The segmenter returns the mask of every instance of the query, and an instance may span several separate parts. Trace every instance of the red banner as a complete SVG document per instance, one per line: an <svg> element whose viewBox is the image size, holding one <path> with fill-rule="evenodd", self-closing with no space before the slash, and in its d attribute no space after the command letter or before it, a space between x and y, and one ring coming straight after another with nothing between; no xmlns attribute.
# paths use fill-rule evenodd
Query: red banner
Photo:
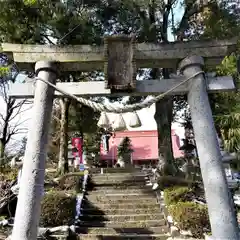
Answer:
<svg viewBox="0 0 240 240"><path fill-rule="evenodd" d="M75 159L77 160L78 164L82 164L83 162L83 142L81 137L74 137L76 138L72 138L72 153Z"/></svg>

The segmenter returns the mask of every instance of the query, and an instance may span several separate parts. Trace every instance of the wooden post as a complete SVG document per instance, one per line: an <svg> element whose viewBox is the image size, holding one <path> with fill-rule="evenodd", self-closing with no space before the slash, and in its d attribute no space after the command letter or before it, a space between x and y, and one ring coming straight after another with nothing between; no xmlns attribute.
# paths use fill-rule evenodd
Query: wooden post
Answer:
<svg viewBox="0 0 240 240"><path fill-rule="evenodd" d="M20 189L18 199L12 236L11 240L32 240L37 239L37 235L40 215L40 207L44 186L45 164L48 142L48 134L50 125L54 94L54 89L42 81L38 80L36 84L36 88L32 116L31 125L29 129L25 154L24 158ZM37 62L35 68L38 77L55 84L56 80L56 64L52 62Z"/></svg>
<svg viewBox="0 0 240 240"><path fill-rule="evenodd" d="M229 192L225 174L221 158L221 155L213 119L207 92L204 74L201 74L194 78L189 82L189 87L188 100L190 108L193 126L199 158L203 181L205 188L205 192L212 232L213 239L218 240L224 240L228 239L235 240L239 240L239 231L236 218L234 214L233 201ZM204 65L203 57L193 56L184 59L180 64L180 69L187 78L202 70L202 66Z"/></svg>

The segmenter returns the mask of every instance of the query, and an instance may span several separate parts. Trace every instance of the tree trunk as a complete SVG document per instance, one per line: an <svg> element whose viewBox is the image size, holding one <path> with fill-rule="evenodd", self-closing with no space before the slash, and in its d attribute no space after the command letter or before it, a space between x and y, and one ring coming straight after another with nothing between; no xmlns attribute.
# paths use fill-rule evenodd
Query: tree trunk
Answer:
<svg viewBox="0 0 240 240"><path fill-rule="evenodd" d="M156 109L154 117L157 125L158 135L158 150L159 158L158 167L162 175L174 175L176 170L174 166L173 165L173 161L172 140L171 128L172 118L172 112L173 102L172 97L165 97L167 98L161 100L156 103Z"/></svg>
<svg viewBox="0 0 240 240"><path fill-rule="evenodd" d="M0 138L0 169L1 169L4 163L4 156L5 148L4 139Z"/></svg>
<svg viewBox="0 0 240 240"><path fill-rule="evenodd" d="M6 116L4 118L2 130L2 136L0 140L0 167L1 169L4 163L5 149L7 144L10 140L11 136L11 134L8 134L9 126L10 119L13 113L13 106L15 102L15 100L10 99L6 102L7 106L6 111Z"/></svg>
<svg viewBox="0 0 240 240"><path fill-rule="evenodd" d="M158 151L159 157L158 168L162 176L163 175L175 175L175 169L173 166L173 153L172 148L171 129L171 125L173 117L172 111L173 109L173 97L166 97L156 103L156 109L154 117L157 125L158 135ZM156 26L156 4L153 0L149 6L149 18L152 28L151 33L148 37L148 41L158 44L158 32ZM161 41L164 43L168 43L167 33L168 27L168 23L169 23L168 19L172 5L171 4L167 4L164 9L163 20L161 28ZM150 73L152 79L158 79L160 76L160 70L155 68ZM164 78L169 78L169 69L162 69L162 74Z"/></svg>
<svg viewBox="0 0 240 240"><path fill-rule="evenodd" d="M157 125L158 137L158 154L159 159L158 164L158 168L162 176L163 175L175 175L176 171L176 170L173 163L174 156L173 158L172 143L171 125L173 117L173 99L171 96L167 96L164 98L157 102L155 106L156 108L154 117ZM160 74L159 69L152 69L151 73L151 77L154 79L158 78ZM162 71L164 79L165 78L169 78L169 70L171 69L163 69Z"/></svg>
<svg viewBox="0 0 240 240"><path fill-rule="evenodd" d="M68 129L68 115L70 104L70 99L64 98L66 99L60 99L61 114L61 118L60 137L59 156L58 169L61 175L67 172L68 172Z"/></svg>

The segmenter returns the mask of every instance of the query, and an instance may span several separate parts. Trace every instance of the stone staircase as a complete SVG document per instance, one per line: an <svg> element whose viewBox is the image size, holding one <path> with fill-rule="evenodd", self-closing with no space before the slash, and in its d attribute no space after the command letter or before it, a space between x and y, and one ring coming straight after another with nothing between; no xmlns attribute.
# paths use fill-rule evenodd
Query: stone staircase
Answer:
<svg viewBox="0 0 240 240"><path fill-rule="evenodd" d="M104 240L129 239L142 239L147 240L149 239L164 240L170 237L167 235L168 229L155 195L152 190L145 186L145 179L143 174L139 171L130 171L128 172L95 174L91 177L94 183L94 189L88 193L83 203L81 220L80 225L80 232L79 239Z"/></svg>

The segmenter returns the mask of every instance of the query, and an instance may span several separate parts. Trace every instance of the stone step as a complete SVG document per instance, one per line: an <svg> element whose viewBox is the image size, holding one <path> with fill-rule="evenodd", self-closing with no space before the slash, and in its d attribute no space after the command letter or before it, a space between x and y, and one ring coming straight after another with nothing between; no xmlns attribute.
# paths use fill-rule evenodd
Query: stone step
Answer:
<svg viewBox="0 0 240 240"><path fill-rule="evenodd" d="M132 194L153 194L155 197L155 192L150 188L144 187L146 188L140 188L120 189L111 189L113 188L107 189L97 188L90 192L89 190L88 194L91 195L95 195L102 194L100 195L111 194L123 194L127 193Z"/></svg>
<svg viewBox="0 0 240 240"><path fill-rule="evenodd" d="M107 173L99 174L101 173L91 174L92 177L130 177L134 176L132 177L138 176L136 177L141 176L143 177L148 175L147 174L143 172L132 172L134 173L127 172L124 172L120 173Z"/></svg>
<svg viewBox="0 0 240 240"><path fill-rule="evenodd" d="M118 236L114 235L98 235L90 234L84 235L86 234L80 234L77 239L80 240L117 240L135 240L139 239L146 240L166 240L170 237L168 235L164 234L147 234L143 235L127 234L122 234Z"/></svg>
<svg viewBox="0 0 240 240"><path fill-rule="evenodd" d="M80 228L79 231L80 233L84 234L88 233L89 234L101 235L106 234L111 235L128 234L136 234L140 235L151 234L160 234L167 233L168 231L168 227L167 225L165 226L158 227L140 228L103 228L105 227L99 228Z"/></svg>
<svg viewBox="0 0 240 240"><path fill-rule="evenodd" d="M119 194L100 194L96 195L89 194L87 197L87 199L94 202L96 201L100 202L102 201L123 200L133 200L133 201L142 199L147 200L149 199L151 202L151 200L155 200L156 202L156 194L155 196L152 194L145 194L127 193L121 194L117 193Z"/></svg>
<svg viewBox="0 0 240 240"><path fill-rule="evenodd" d="M120 203L128 204L132 203L137 204L146 203L147 201L148 205L150 203L155 204L157 203L157 199L153 197L141 197L143 198L138 198L132 199L124 198L120 199L118 198L114 199L108 198L100 198L93 200L95 201L90 201L93 204L91 205L106 204L110 203L113 204L122 204ZM89 200L86 199L85 201L89 201Z"/></svg>
<svg viewBox="0 0 240 240"><path fill-rule="evenodd" d="M166 224L166 222L164 218L156 220L151 220L133 221L123 221L119 222L113 221L104 221L100 222L96 221L81 221L80 224L81 227L98 227L117 228L126 228L124 227L131 228L141 228L158 227L165 226Z"/></svg>
<svg viewBox="0 0 240 240"><path fill-rule="evenodd" d="M154 208L155 209L156 207L160 207L158 203L151 202L149 203L145 201L143 202L131 203L133 202L128 203L124 202L125 203L111 203L113 202L105 203L90 203L90 204L86 202L85 204L83 201L83 208L93 208L98 209L104 211L107 209L127 209L136 209L143 208L150 209ZM90 206L92 207L87 207Z"/></svg>
<svg viewBox="0 0 240 240"><path fill-rule="evenodd" d="M122 190L120 191L126 190L130 190L134 189L145 190L151 188L148 186L146 186L146 184L137 185L137 186L133 184L131 185L127 184L129 185L119 184L103 184L101 185L95 184L93 190L91 191L117 191Z"/></svg>
<svg viewBox="0 0 240 240"><path fill-rule="evenodd" d="M96 175L91 175L91 178L94 179L139 179L139 178L143 179L148 176L145 174L97 174L99 175L94 174Z"/></svg>
<svg viewBox="0 0 240 240"><path fill-rule="evenodd" d="M132 168L102 168L103 174L116 174L127 173L131 174L138 173L143 173L140 169ZM93 169L93 167L90 171L90 173L95 174L101 174L101 168L97 168Z"/></svg>
<svg viewBox="0 0 240 240"><path fill-rule="evenodd" d="M128 221L136 221L155 220L160 220L164 218L164 215L161 213L156 213L154 214L133 214L115 215L117 214L111 215L88 215L82 216L81 215L80 220L85 221L96 221L100 222L105 221L117 222Z"/></svg>
<svg viewBox="0 0 240 240"><path fill-rule="evenodd" d="M108 190L106 191L112 190L110 191L117 190L124 190L137 189L141 190L142 189L148 189L149 187L144 184L138 185L134 184L130 183L132 184L95 184L94 187L93 191L104 191Z"/></svg>
<svg viewBox="0 0 240 240"><path fill-rule="evenodd" d="M108 215L112 215L114 214L119 215L123 215L128 214L126 215L133 214L152 214L156 213L161 212L160 209L159 205L153 205L156 207L148 208L143 208L129 209L125 208L121 209L105 209L104 212L102 210L98 209L91 208L87 209L81 209L81 213L84 215L88 214L93 215L104 215L102 214Z"/></svg>
<svg viewBox="0 0 240 240"><path fill-rule="evenodd" d="M94 185L111 185L109 184L116 185L133 185L137 186L142 185L146 185L146 181L143 179L135 179L137 180L129 179L119 179L103 180L97 180L97 182L94 178L92 181Z"/></svg>
<svg viewBox="0 0 240 240"><path fill-rule="evenodd" d="M124 178L122 179L92 179L92 182L97 185L110 184L127 184L127 185L131 184L135 184L136 186L140 185L144 185L146 184L146 180L141 178L142 179L128 179Z"/></svg>

